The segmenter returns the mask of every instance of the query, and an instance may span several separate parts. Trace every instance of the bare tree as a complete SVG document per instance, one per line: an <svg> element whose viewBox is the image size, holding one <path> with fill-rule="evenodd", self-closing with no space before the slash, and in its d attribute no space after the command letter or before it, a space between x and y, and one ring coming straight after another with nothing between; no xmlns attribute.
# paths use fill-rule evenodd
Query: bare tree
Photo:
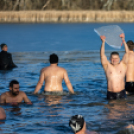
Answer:
<svg viewBox="0 0 134 134"><path fill-rule="evenodd" d="M62 7L66 7L70 8L70 0L61 0L62 4Z"/></svg>
<svg viewBox="0 0 134 134"><path fill-rule="evenodd" d="M111 10L111 7L114 1L115 0L106 0L108 1L104 4L103 9ZM104 0L100 0L102 1Z"/></svg>
<svg viewBox="0 0 134 134"><path fill-rule="evenodd" d="M17 6L19 6L20 0L17 0L13 8L13 10L16 10Z"/></svg>
<svg viewBox="0 0 134 134"><path fill-rule="evenodd" d="M44 6L43 5L42 10L48 6L51 1L52 0L48 0Z"/></svg>
<svg viewBox="0 0 134 134"><path fill-rule="evenodd" d="M130 5L133 11L134 7L134 0L131 0L131 4Z"/></svg>
<svg viewBox="0 0 134 134"><path fill-rule="evenodd" d="M7 0L4 0L5 3L4 8L5 10L7 7Z"/></svg>

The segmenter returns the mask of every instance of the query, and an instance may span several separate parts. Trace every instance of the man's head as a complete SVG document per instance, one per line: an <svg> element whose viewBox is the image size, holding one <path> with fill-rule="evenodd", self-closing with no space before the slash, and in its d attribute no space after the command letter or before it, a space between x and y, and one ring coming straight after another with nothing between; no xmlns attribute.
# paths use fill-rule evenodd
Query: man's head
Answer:
<svg viewBox="0 0 134 134"><path fill-rule="evenodd" d="M75 133L79 132L83 129L85 122L83 117L81 116L83 115L74 115L76 116L72 116L69 122L69 125Z"/></svg>
<svg viewBox="0 0 134 134"><path fill-rule="evenodd" d="M117 52L112 52L110 56L110 58L111 64L115 65L119 64L120 60L119 53Z"/></svg>
<svg viewBox="0 0 134 134"><path fill-rule="evenodd" d="M19 93L19 82L16 80L12 80L9 84L9 88L12 94L12 95L17 96Z"/></svg>
<svg viewBox="0 0 134 134"><path fill-rule="evenodd" d="M6 51L7 51L7 48L8 50L6 43L5 45L4 43L0 45L1 46L1 50Z"/></svg>
<svg viewBox="0 0 134 134"><path fill-rule="evenodd" d="M49 59L50 63L50 64L54 64L58 63L58 56L57 55L53 53L54 54L51 54Z"/></svg>
<svg viewBox="0 0 134 134"><path fill-rule="evenodd" d="M130 41L127 41L127 44L130 51L133 51L134 47L134 44L132 40L128 40Z"/></svg>

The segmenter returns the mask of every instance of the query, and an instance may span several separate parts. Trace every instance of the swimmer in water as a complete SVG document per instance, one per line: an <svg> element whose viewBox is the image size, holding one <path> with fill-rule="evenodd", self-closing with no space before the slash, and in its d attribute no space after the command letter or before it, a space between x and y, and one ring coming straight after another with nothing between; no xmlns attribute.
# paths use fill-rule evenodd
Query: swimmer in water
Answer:
<svg viewBox="0 0 134 134"><path fill-rule="evenodd" d="M86 127L86 122L85 122L83 117L81 116L83 115L74 115L76 116L72 116L69 122L69 125L72 129L75 134L97 134L97 133L92 131L92 132L87 130Z"/></svg>
<svg viewBox="0 0 134 134"><path fill-rule="evenodd" d="M41 70L40 77L36 87L34 91L34 94L38 93L38 92L41 88L43 84L44 80L45 81L45 85L44 90L46 92L63 92L62 84L63 78L69 90L73 95L74 93L73 88L68 77L67 71L64 68L58 67L58 56L55 54L51 54L50 57L49 62L50 60L50 66L46 67Z"/></svg>
<svg viewBox="0 0 134 134"><path fill-rule="evenodd" d="M101 62L106 74L108 86L107 87L107 98L108 100L112 100L117 99L124 98L126 97L125 86L125 76L127 68L127 55L124 55L124 56L121 62L120 61L119 53L117 52L112 52L110 56L110 58L111 64L107 59L107 58L105 54L105 38L106 38L105 36L101 36L102 44L100 54L101 58ZM120 36L122 39L125 47L126 53L128 52L128 48L126 43L124 39L125 35L123 34L120 35Z"/></svg>
<svg viewBox="0 0 134 134"><path fill-rule="evenodd" d="M127 45L129 49L128 48L128 53L124 54L128 56L125 57L128 57L127 64L126 80L126 84L125 87L127 94L132 93L134 94L134 55L133 48L134 50L134 45L133 41L129 40L128 42L127 40Z"/></svg>
<svg viewBox="0 0 134 134"><path fill-rule="evenodd" d="M27 96L23 91L19 91L19 82L15 80L12 80L9 85L9 89L11 90L4 93L0 96L0 103L11 103L13 105L17 105L17 104L22 102L23 101L28 104L32 104L30 100L29 100Z"/></svg>
<svg viewBox="0 0 134 134"><path fill-rule="evenodd" d="M9 70L15 67L18 67L13 63L12 56L11 54L7 52L8 48L6 44L1 44L1 49L2 51L0 53L0 70Z"/></svg>

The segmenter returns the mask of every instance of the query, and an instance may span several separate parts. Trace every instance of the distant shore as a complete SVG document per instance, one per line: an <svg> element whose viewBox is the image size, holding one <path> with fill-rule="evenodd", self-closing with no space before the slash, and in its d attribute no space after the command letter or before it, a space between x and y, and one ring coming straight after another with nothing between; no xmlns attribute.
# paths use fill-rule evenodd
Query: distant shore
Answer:
<svg viewBox="0 0 134 134"><path fill-rule="evenodd" d="M95 23L112 22L130 22L130 23L134 22L134 11L17 11L1 11L0 14L0 23Z"/></svg>

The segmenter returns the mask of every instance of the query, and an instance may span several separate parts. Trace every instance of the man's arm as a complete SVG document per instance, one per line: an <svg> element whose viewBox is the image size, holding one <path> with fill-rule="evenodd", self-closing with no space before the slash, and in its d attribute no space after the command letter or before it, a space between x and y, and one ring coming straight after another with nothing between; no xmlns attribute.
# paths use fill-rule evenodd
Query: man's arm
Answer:
<svg viewBox="0 0 134 134"><path fill-rule="evenodd" d="M0 97L0 103L6 103L5 93L4 95L3 93Z"/></svg>
<svg viewBox="0 0 134 134"><path fill-rule="evenodd" d="M42 70L41 69L40 77L36 87L34 91L34 94L38 93L38 92L41 88L43 84L45 77L44 71Z"/></svg>
<svg viewBox="0 0 134 134"><path fill-rule="evenodd" d="M6 119L6 115L5 111L1 106L0 109L0 120L2 120Z"/></svg>
<svg viewBox="0 0 134 134"><path fill-rule="evenodd" d="M64 76L64 80L69 91L73 94L74 94L74 91L72 86L68 77L67 71L65 69Z"/></svg>
<svg viewBox="0 0 134 134"><path fill-rule="evenodd" d="M12 65L12 67L17 67L17 65L15 65L12 59L12 56L9 52L11 60L12 61L10 61Z"/></svg>
<svg viewBox="0 0 134 134"><path fill-rule="evenodd" d="M125 52L128 53L129 51L129 49L127 45L125 40L125 36L123 32L121 35L120 33L120 38L122 39L122 43L123 43L125 48Z"/></svg>
<svg viewBox="0 0 134 134"><path fill-rule="evenodd" d="M121 62L126 65L127 65L128 59L128 53L125 53L123 57Z"/></svg>
<svg viewBox="0 0 134 134"><path fill-rule="evenodd" d="M106 70L108 63L107 56L106 58L105 51L105 38L107 37L103 36L100 36L100 37L102 41L101 49L100 54L102 66L103 66L104 70Z"/></svg>
<svg viewBox="0 0 134 134"><path fill-rule="evenodd" d="M125 52L126 52L123 57L121 62L125 64L127 64L128 59L128 55L129 49L127 45L125 40L125 36L123 32L121 35L120 33L120 38L121 38L125 48Z"/></svg>
<svg viewBox="0 0 134 134"><path fill-rule="evenodd" d="M27 97L26 93L23 92L23 99L25 103L32 104L28 97Z"/></svg>

